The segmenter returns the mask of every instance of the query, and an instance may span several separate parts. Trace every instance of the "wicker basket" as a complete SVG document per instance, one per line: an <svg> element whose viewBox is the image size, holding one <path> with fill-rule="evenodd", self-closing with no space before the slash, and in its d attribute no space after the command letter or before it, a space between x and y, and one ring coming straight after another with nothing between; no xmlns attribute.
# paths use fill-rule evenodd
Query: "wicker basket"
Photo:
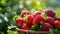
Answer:
<svg viewBox="0 0 60 34"><path fill-rule="evenodd" d="M16 28L19 34L49 34L49 32L47 31L38 31L26 30L22 30L18 28Z"/></svg>

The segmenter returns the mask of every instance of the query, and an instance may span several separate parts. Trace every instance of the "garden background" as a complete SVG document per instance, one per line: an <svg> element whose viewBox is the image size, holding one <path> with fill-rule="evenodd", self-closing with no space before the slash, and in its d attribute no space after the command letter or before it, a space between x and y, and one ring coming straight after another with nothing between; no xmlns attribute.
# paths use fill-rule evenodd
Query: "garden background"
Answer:
<svg viewBox="0 0 60 34"><path fill-rule="evenodd" d="M18 32L16 30L16 24L14 23L14 19L19 15L22 10L27 10L32 11L39 10L43 10L47 8L50 8L55 10L57 14L57 16L60 16L60 0L0 0L0 34L18 34Z"/></svg>

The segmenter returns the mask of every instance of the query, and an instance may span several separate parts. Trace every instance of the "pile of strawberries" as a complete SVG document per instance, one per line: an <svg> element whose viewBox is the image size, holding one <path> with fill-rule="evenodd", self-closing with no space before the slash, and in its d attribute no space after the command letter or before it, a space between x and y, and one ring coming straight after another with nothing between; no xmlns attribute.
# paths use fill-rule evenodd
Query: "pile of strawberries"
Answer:
<svg viewBox="0 0 60 34"><path fill-rule="evenodd" d="M26 30L34 30L45 31L49 31L51 29L56 29L60 28L60 17L57 17L55 12L53 10L49 9L48 9L44 11L38 11L30 12L27 10L23 10L20 15L21 17L16 18L15 23L21 28L19 29ZM27 20L24 20L24 18L27 14ZM43 15L43 14L46 16L45 18Z"/></svg>

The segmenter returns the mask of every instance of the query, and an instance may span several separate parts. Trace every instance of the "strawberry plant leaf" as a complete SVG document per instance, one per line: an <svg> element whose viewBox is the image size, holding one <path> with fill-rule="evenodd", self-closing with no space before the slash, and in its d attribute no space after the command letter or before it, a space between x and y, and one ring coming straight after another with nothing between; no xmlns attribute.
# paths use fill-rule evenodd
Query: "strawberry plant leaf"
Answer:
<svg viewBox="0 0 60 34"><path fill-rule="evenodd" d="M40 25L42 24L34 24L36 25L31 25L33 26L29 29L33 30L37 30L40 31L41 30Z"/></svg>
<svg viewBox="0 0 60 34"><path fill-rule="evenodd" d="M43 12L41 15L45 18L48 16Z"/></svg>
<svg viewBox="0 0 60 34"><path fill-rule="evenodd" d="M59 34L59 33L58 29L50 29L50 34Z"/></svg>
<svg viewBox="0 0 60 34"><path fill-rule="evenodd" d="M22 18L27 21L28 17L28 15L26 15Z"/></svg>
<svg viewBox="0 0 60 34"><path fill-rule="evenodd" d="M51 28L50 30L50 34L54 34L53 30Z"/></svg>

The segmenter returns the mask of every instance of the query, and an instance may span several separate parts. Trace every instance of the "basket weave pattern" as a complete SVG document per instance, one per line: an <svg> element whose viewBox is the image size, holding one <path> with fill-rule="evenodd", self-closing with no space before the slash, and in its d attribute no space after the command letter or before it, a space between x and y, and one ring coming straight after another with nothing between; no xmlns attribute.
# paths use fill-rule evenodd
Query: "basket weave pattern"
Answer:
<svg viewBox="0 0 60 34"><path fill-rule="evenodd" d="M49 34L49 32L45 31L36 31L26 30L22 30L18 28L16 28L19 34Z"/></svg>

